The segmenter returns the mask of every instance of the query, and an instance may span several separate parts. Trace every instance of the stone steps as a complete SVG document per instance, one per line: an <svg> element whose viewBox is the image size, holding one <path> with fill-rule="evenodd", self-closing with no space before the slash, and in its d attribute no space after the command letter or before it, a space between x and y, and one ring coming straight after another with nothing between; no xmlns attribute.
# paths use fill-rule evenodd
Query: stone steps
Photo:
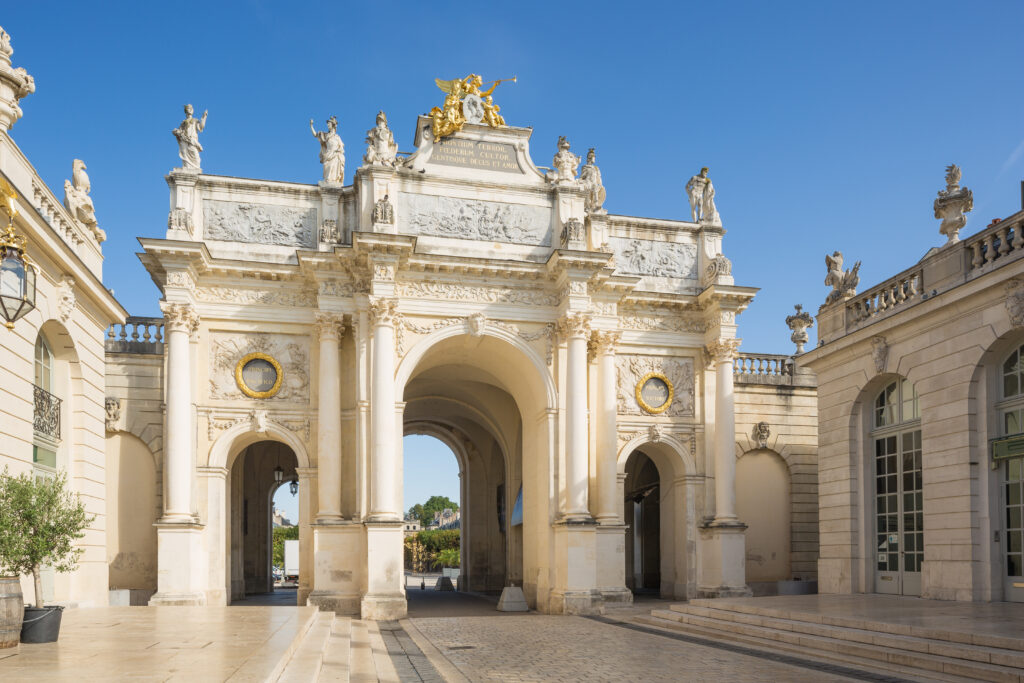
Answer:
<svg viewBox="0 0 1024 683"><path fill-rule="evenodd" d="M786 648L792 652L890 670L898 666L930 677L948 680L955 677L1024 683L1024 639L980 634L959 633L844 617L766 609L756 606L718 601L696 600L688 604L672 605L670 610L652 610L651 618L674 624L681 631L701 632L706 636L736 640L742 638L751 639L748 644L771 648Z"/></svg>
<svg viewBox="0 0 1024 683"><path fill-rule="evenodd" d="M890 663L874 662L855 655L832 651L826 652L810 651L807 647L721 629L711 625L707 626L664 619L658 617L641 615L630 618L631 622L666 631L680 633L710 641L720 642L724 641L747 648L777 654L782 654L827 664L835 664L882 675L895 676L916 681L944 681L948 683L961 683L965 681L974 680L956 676L949 676L932 672L926 677L919 670Z"/></svg>
<svg viewBox="0 0 1024 683"><path fill-rule="evenodd" d="M346 683L350 682L351 662L351 636L352 626L350 617L335 617L329 638L326 644L320 673L317 680L326 683Z"/></svg>
<svg viewBox="0 0 1024 683"><path fill-rule="evenodd" d="M331 612L317 613L308 629L299 637L279 675L269 679L281 683L399 683L399 678L376 622L340 617Z"/></svg>

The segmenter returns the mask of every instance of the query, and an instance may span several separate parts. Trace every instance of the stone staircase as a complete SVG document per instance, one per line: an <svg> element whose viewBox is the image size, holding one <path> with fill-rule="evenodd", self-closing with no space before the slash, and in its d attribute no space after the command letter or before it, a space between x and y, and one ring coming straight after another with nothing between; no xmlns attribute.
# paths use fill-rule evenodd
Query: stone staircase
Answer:
<svg viewBox="0 0 1024 683"><path fill-rule="evenodd" d="M976 680L1024 683L1024 633L1009 633L1005 636L947 631L836 615L825 615L716 600L694 600L689 603L671 605L669 609L654 609L649 616L633 616L632 622L707 640L724 641L755 650L764 650L800 658L811 658L855 668L887 673L893 676L951 681Z"/></svg>
<svg viewBox="0 0 1024 683"><path fill-rule="evenodd" d="M398 683L399 677L390 659L376 622L359 620L337 616L330 612L322 612L317 614L311 625L298 641L279 675L270 679L279 683L368 683L382 681L389 683Z"/></svg>

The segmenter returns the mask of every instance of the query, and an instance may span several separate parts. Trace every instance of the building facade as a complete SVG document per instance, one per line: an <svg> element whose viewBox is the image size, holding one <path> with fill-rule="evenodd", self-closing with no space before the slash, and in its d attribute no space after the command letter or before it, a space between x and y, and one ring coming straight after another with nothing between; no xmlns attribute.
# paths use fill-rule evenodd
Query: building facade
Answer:
<svg viewBox="0 0 1024 683"><path fill-rule="evenodd" d="M63 201L47 186L11 135L11 128L22 115L20 100L35 91L34 80L24 69L11 67L11 37L0 27L0 176L10 189L16 214L13 218L0 209L4 229L11 219L16 232L27 240L27 256L37 270L35 308L9 329L0 329L0 468L12 474L31 472L42 478L66 471L71 489L79 494L94 519L78 544L84 551L76 571L59 575L50 570L42 571L44 599L86 605L106 605L108 600L108 561L106 543L108 532L105 448L105 361L103 341L107 328L126 314L102 282L104 233L96 222L84 163L68 160L73 176L66 182ZM27 602L35 597L32 577L23 577L22 588Z"/></svg>
<svg viewBox="0 0 1024 683"><path fill-rule="evenodd" d="M891 593L947 600L1020 601L1024 598L1021 508L1022 444L1020 359L1024 342L1024 260L1024 212L1019 212L961 241L957 235L974 200L959 184L960 170L952 166L934 207L948 241L908 269L858 295L854 293L840 263L829 276L836 293L818 312L819 346L798 359L799 365L814 371L818 377L820 546L819 585L824 593Z"/></svg>
<svg viewBox="0 0 1024 683"><path fill-rule="evenodd" d="M391 618L405 613L403 585L402 436L432 435L451 447L462 471L462 585L477 591L521 584L531 606L549 613L584 613L631 600L631 588L647 584L668 597L748 594L742 506L761 517L763 504L781 509L780 518L757 531L759 579L815 578L813 419L796 413L813 405L814 385L783 357L747 357L738 372L737 318L757 290L734 284L707 171L690 180L698 199L690 222L610 215L602 208L605 192L592 151L584 165L561 138L550 170L536 167L530 155L530 130L483 119L434 140L435 119L417 119L414 154L400 158L384 113L368 133L365 159L346 186L334 121L318 133L325 180L308 185L205 174L187 141L203 127L188 111L179 136L183 164L166 176L171 193L166 239L143 239L143 262L163 294L164 320L131 319L108 338L108 396L121 405L120 421L107 443L108 459L158 462L144 481L156 494L138 506L131 500L119 517L138 521L153 504L161 510L155 528L157 579L137 588L156 591L150 604L226 604L261 585L269 569L261 538L277 467L300 482L300 600L364 617ZM737 469L754 495L737 503ZM767 494L756 483L765 471L773 486Z"/></svg>

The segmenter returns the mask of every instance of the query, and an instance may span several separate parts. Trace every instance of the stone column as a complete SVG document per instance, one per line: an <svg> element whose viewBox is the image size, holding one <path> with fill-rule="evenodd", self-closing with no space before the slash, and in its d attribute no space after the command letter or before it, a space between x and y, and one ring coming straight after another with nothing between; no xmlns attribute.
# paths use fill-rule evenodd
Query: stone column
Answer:
<svg viewBox="0 0 1024 683"><path fill-rule="evenodd" d="M617 382L615 360L615 347L621 336L619 332L611 331L598 331L593 334L598 356L598 387L597 437L598 441L596 451L598 488L597 486L598 499L596 509L596 519L601 524L620 524L618 512L616 465L617 447Z"/></svg>
<svg viewBox="0 0 1024 683"><path fill-rule="evenodd" d="M165 317L165 338L167 346L166 405L166 431L164 435L165 453L165 492L163 522L193 522L191 501L192 479L192 459L191 446L194 432L191 428L191 377L189 336L193 327L198 321L198 316L191 305L162 302L161 307Z"/></svg>
<svg viewBox="0 0 1024 683"><path fill-rule="evenodd" d="M319 395L317 441L318 501L317 524L341 522L341 473L340 394L339 338L344 329L342 315L334 313L316 312L316 325L319 336Z"/></svg>
<svg viewBox="0 0 1024 683"><path fill-rule="evenodd" d="M397 315L397 299L376 298L371 300L369 313L372 330L371 371L372 382L371 403L371 486L370 519L374 521L402 520L395 494L396 488L396 449L394 375L394 327Z"/></svg>
<svg viewBox="0 0 1024 683"><path fill-rule="evenodd" d="M566 407L566 483L567 503L564 518L571 520L587 520L591 518L588 502L589 469L588 464L589 447L587 425L587 341L590 331L590 317L582 313L568 313L560 322L561 329L567 340Z"/></svg>
<svg viewBox="0 0 1024 683"><path fill-rule="evenodd" d="M698 542L700 555L696 597L722 597L749 596L751 592L745 581L745 526L737 517L735 511L735 470L736 466L733 379L733 365L740 339L721 338L707 345L707 352L716 365L716 383L714 439L715 485L715 516L713 521L701 527Z"/></svg>
<svg viewBox="0 0 1024 683"><path fill-rule="evenodd" d="M734 362L740 342L738 339L721 339L708 345L708 352L714 360L716 367L715 430L715 524L737 522L735 499L735 474L736 468L735 437L734 384L733 378Z"/></svg>

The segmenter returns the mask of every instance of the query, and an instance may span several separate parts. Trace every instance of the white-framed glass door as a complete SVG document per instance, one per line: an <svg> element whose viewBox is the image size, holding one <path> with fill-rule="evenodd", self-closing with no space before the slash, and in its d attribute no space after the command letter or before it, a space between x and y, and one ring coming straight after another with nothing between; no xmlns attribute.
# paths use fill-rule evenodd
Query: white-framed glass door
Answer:
<svg viewBox="0 0 1024 683"><path fill-rule="evenodd" d="M876 592L903 595L921 595L921 567L924 551L923 545L922 472L921 430L917 429L875 438Z"/></svg>

